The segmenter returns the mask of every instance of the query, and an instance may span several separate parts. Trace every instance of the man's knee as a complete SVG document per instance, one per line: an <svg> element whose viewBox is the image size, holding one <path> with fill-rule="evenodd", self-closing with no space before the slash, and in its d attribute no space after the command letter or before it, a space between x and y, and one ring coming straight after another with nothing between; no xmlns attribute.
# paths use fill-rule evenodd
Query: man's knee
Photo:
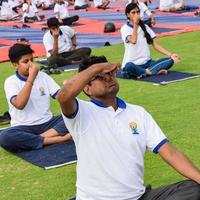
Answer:
<svg viewBox="0 0 200 200"><path fill-rule="evenodd" d="M199 200L200 198L200 184L197 183L191 180L190 180L186 181L186 182L188 189L189 190L190 190L192 197L189 199L195 200Z"/></svg>
<svg viewBox="0 0 200 200"><path fill-rule="evenodd" d="M185 199L189 200L190 199L195 200L199 200L200 198L200 184L197 183L191 180L187 180L179 182L177 186L179 187L177 189L181 191L180 196L183 198L181 199Z"/></svg>

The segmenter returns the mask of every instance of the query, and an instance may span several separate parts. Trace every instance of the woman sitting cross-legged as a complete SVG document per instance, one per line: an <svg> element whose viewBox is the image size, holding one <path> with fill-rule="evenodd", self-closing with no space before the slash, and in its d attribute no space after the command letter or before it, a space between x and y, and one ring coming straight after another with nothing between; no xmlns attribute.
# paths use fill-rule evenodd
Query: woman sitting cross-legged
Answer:
<svg viewBox="0 0 200 200"><path fill-rule="evenodd" d="M155 40L156 35L155 34L150 27L149 27L142 22L140 16L140 10L137 4L131 3L126 6L125 13L129 21L124 25L122 26L121 31L121 36L125 47L125 51L122 65L122 69L117 72L117 77L124 78L135 78L139 79L148 75L166 74L171 67L173 66L174 62L180 61L180 57L176 54L169 51L159 45ZM148 45L152 45L154 49L168 57L163 58L156 61L151 59L149 47Z"/></svg>

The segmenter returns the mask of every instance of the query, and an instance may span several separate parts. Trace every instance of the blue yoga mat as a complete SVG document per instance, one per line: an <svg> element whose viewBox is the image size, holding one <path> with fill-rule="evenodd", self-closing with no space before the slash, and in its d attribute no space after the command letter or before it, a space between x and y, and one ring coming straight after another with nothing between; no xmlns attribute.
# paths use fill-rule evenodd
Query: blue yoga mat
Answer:
<svg viewBox="0 0 200 200"><path fill-rule="evenodd" d="M156 85L165 85L176 82L187 80L200 77L200 74L196 74L180 72L176 71L168 71L170 72L166 75L160 75L150 76L140 79L140 81L143 81L152 82Z"/></svg>
<svg viewBox="0 0 200 200"><path fill-rule="evenodd" d="M153 31L156 33L164 33L174 31L176 31L180 29L170 28L163 28L155 27L157 28L153 28Z"/></svg>
<svg viewBox="0 0 200 200"><path fill-rule="evenodd" d="M13 154L33 164L34 165L41 167L45 169L49 169L58 167L73 163L75 163L77 159L74 142L73 141L70 141L66 142L45 146L44 148L38 150L26 151L15 153Z"/></svg>

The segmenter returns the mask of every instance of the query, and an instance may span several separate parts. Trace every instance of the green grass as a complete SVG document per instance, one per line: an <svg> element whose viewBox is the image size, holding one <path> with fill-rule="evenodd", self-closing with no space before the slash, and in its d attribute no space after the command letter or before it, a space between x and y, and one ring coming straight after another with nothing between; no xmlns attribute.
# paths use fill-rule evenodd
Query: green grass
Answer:
<svg viewBox="0 0 200 200"><path fill-rule="evenodd" d="M199 121L200 115L200 107L199 103L200 97L200 79L195 79L182 82L176 83L165 86L154 86L150 83L128 80L119 80L121 89L118 95L127 101L127 102L140 105L146 108L154 117L164 132L169 138L171 142L189 157L196 165L200 167L199 148L200 133L199 135L200 125ZM30 164L8 153L0 148L0 188L1 200L64 200L75 194L75 164L63 167L57 169L45 170ZM168 49L179 54L182 58L182 62L174 66L173 69L179 71L195 73L200 73L199 55L200 49L200 32L191 32L193 33L182 34L177 36L167 37L158 39L159 43ZM148 152L145 161L145 183L151 183L154 187L184 179L174 171L157 156ZM123 45L116 45L116 46L94 49L92 54L99 55L106 55L110 62L121 62L123 54ZM1 76L0 83L0 112L1 114L7 110L7 104L4 96L3 85L5 78L14 72L9 62L0 65L0 72ZM59 75L52 76L60 85L63 79L67 79L76 72L70 72ZM52 100L52 110L57 115L60 111L58 103ZM162 55L153 52L153 58L158 58ZM79 97L86 98L82 93Z"/></svg>

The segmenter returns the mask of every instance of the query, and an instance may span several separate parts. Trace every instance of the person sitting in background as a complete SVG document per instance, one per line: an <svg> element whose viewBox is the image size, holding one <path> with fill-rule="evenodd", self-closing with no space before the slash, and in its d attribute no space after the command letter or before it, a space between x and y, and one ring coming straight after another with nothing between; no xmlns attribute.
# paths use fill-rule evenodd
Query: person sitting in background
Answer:
<svg viewBox="0 0 200 200"><path fill-rule="evenodd" d="M110 2L109 0L94 0L94 6L97 8L101 9L105 9L110 8L107 6L111 3Z"/></svg>
<svg viewBox="0 0 200 200"><path fill-rule="evenodd" d="M129 21L121 27L121 36L125 47L125 51L122 66L122 70L118 70L117 76L121 78L135 78L139 79L146 76L163 74L167 74L169 69L173 66L174 62L180 61L180 57L176 54L169 51L160 46L155 40L156 35L149 26L145 25L142 21L140 15L140 10L137 4L130 3L126 6L125 13ZM152 60L150 54L150 50L148 46L149 44L152 45L155 50L167 56L167 58L163 58L156 61Z"/></svg>
<svg viewBox="0 0 200 200"><path fill-rule="evenodd" d="M35 4L31 2L33 1L32 0L25 0L23 6L22 5L23 15L23 21L26 22L32 22L41 21L41 17L38 14L38 10Z"/></svg>
<svg viewBox="0 0 200 200"><path fill-rule="evenodd" d="M167 11L174 12L178 10L184 10L186 8L185 4L183 0L160 0L159 9L162 11Z"/></svg>
<svg viewBox="0 0 200 200"><path fill-rule="evenodd" d="M54 117L50 110L50 97L57 98L57 94L60 89L59 85L49 76L45 72L40 72L33 60L33 51L28 44L14 44L9 50L9 57L17 73L9 77L5 81L4 87L9 108L9 112L11 117L11 127L2 131L0 135L0 146L9 151L15 152L25 150L31 150L43 148L44 145L47 145L61 142L71 140L71 136L64 123L61 115Z"/></svg>
<svg viewBox="0 0 200 200"><path fill-rule="evenodd" d="M56 3L54 7L54 12L61 26L62 25L73 25L71 24L79 20L79 16L78 15L70 16L68 9L68 7L69 3L67 1L61 0L56 0Z"/></svg>
<svg viewBox="0 0 200 200"><path fill-rule="evenodd" d="M49 18L47 22L47 25L49 29L44 35L43 38L43 43L45 47L47 55L47 60L50 66L51 65L64 66L66 65L80 63L84 58L89 56L91 52L91 49L86 47L79 48L75 48L77 47L76 35L74 30L67 26L60 26L59 22L57 18L53 17L54 18Z"/></svg>
<svg viewBox="0 0 200 200"><path fill-rule="evenodd" d="M44 10L52 10L54 7L54 2L51 0L41 0L41 5L42 3L41 8Z"/></svg>
<svg viewBox="0 0 200 200"><path fill-rule="evenodd" d="M16 6L15 2L11 0L2 0L0 4L0 20L3 20L8 21L18 19L20 17L18 13L17 12L17 7L19 6Z"/></svg>
<svg viewBox="0 0 200 200"><path fill-rule="evenodd" d="M89 7L90 7L90 3L89 0L75 0L74 7L75 10L85 9Z"/></svg>

